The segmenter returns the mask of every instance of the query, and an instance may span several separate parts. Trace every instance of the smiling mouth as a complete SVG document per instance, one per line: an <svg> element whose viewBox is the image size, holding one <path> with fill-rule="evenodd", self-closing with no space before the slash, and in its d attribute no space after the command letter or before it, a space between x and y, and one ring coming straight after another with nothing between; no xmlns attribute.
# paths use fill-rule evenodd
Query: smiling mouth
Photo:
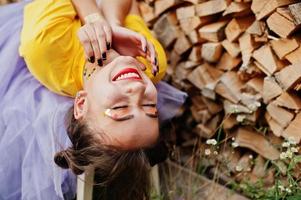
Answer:
<svg viewBox="0 0 301 200"><path fill-rule="evenodd" d="M112 79L112 81L129 80L142 80L141 76L140 75L136 69L132 68L126 68L122 70L115 75Z"/></svg>

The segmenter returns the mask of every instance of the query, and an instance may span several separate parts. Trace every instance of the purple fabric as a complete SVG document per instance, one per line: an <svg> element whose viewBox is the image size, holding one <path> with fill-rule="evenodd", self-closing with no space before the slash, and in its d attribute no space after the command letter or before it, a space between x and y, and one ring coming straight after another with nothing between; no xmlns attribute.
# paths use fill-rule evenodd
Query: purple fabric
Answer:
<svg viewBox="0 0 301 200"><path fill-rule="evenodd" d="M22 2L0 7L0 109L1 107L0 118L0 200L15 200L20 199L25 200L34 199L45 200L70 199L74 198L76 190L76 177L68 170L64 170L56 166L53 161L54 153L66 148L70 145L70 141L65 131L64 123L64 117L66 112L72 103L72 99L60 96L50 92L31 76L23 60L18 53L19 40L23 21L23 8L26 2ZM164 83L157 84L158 92L158 102L160 121L168 120L176 114L178 108L182 105L188 95Z"/></svg>

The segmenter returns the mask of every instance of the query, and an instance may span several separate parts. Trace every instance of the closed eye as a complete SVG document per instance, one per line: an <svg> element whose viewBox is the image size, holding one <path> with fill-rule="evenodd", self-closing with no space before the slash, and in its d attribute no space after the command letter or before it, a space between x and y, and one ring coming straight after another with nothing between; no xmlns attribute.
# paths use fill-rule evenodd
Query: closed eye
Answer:
<svg viewBox="0 0 301 200"><path fill-rule="evenodd" d="M112 108L111 109L115 110L123 108L128 108L128 105L123 105L119 106L116 106Z"/></svg>

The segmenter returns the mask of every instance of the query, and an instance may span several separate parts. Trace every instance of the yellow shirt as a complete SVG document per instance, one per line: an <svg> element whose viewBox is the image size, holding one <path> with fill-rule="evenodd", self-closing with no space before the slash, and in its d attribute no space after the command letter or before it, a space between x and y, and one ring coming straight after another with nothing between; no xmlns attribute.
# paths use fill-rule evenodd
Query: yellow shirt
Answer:
<svg viewBox="0 0 301 200"><path fill-rule="evenodd" d="M82 89L83 85L82 73L86 61L83 48L77 36L77 30L81 27L81 23L73 6L70 0L38 0L28 4L24 10L24 22L21 34L21 43L19 49L20 55L23 56L30 72L45 86L50 90L61 95L71 96L75 96L76 92ZM128 15L124 23L126 27L142 34L154 45L157 55L159 66L159 73L154 77L151 72L151 64L145 59L141 57L136 58L148 67L145 72L151 80L155 83L162 79L165 73L167 64L166 57L163 49L159 42L154 38L141 17L134 15Z"/></svg>

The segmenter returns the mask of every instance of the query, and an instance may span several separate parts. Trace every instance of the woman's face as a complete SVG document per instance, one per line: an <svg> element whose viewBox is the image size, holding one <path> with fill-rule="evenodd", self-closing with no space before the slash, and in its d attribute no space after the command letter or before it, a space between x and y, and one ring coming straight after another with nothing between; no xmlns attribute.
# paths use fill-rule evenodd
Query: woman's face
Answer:
<svg viewBox="0 0 301 200"><path fill-rule="evenodd" d="M148 147L155 143L158 137L158 119L156 107L157 101L157 92L155 87L149 78L141 70L141 64L135 59L131 57L119 56L104 67L97 69L85 84L84 91L80 92L80 96L75 99L75 117L82 116L88 122L88 126L100 133L100 135L105 134L105 144L117 146L123 149L133 149L137 148Z"/></svg>

